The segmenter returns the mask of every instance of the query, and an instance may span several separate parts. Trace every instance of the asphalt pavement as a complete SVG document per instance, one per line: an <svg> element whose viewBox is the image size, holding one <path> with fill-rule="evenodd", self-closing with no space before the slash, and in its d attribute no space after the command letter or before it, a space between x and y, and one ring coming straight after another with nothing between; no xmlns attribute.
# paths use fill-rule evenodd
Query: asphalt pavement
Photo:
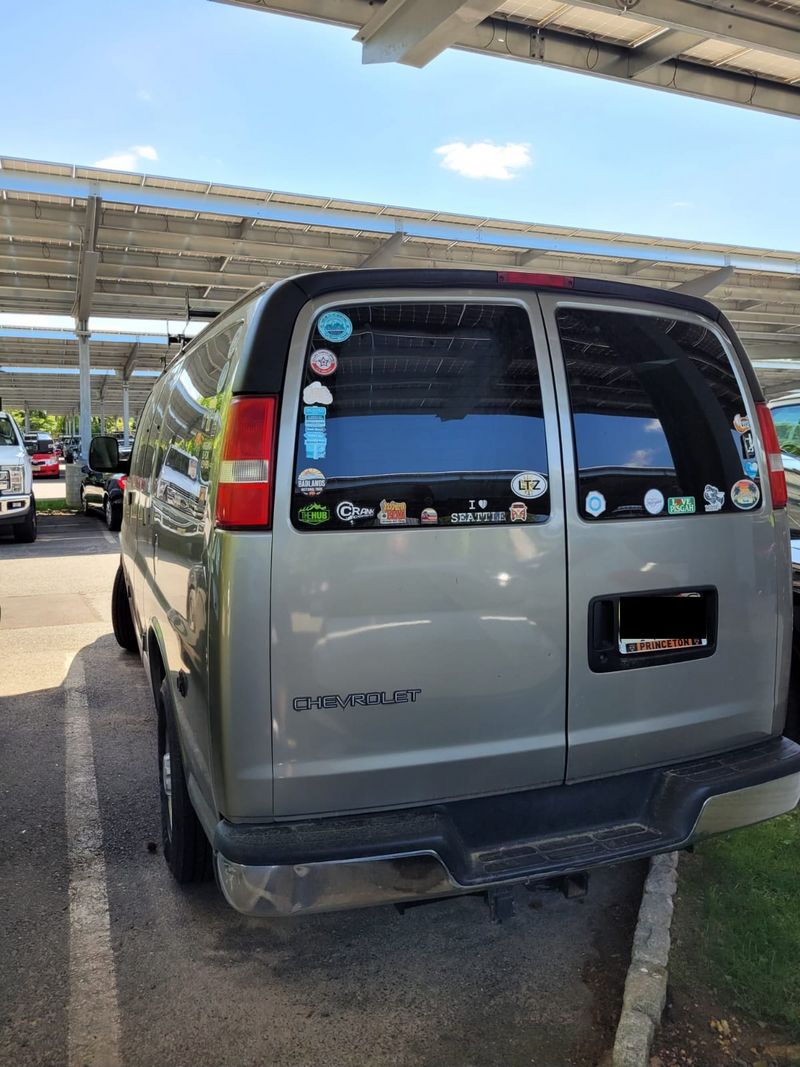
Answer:
<svg viewBox="0 0 800 1067"><path fill-rule="evenodd" d="M472 896L400 912L390 907L279 921L246 919L227 908L213 882L183 891L171 881L161 855L154 714L151 694L137 658L121 652L110 631L110 590L118 559L117 539L98 518L42 515L37 543L23 546L0 534L0 797L4 842L0 873L0 1064L84 1067L242 1067L268 1064L272 1067L562 1067L597 1064L612 1040L642 873L641 865L627 865L593 874L587 898L569 901L554 891L518 891L516 917L494 925L483 900Z"/></svg>

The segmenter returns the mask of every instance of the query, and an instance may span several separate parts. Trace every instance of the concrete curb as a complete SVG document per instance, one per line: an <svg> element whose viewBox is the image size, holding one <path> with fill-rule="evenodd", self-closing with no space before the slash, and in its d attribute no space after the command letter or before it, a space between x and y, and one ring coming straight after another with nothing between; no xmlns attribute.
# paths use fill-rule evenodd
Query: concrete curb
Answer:
<svg viewBox="0 0 800 1067"><path fill-rule="evenodd" d="M622 1009L616 1033L611 1067L647 1067L655 1029L659 1022L666 1002L667 974L670 946L670 932L673 910L673 899L677 886L678 852L653 857L645 883L633 943L631 960L626 979Z"/></svg>

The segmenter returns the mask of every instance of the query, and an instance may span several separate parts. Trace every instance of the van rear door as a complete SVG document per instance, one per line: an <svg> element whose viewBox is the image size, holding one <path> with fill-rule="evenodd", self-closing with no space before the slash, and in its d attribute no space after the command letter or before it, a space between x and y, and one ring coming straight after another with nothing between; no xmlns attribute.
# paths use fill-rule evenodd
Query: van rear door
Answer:
<svg viewBox="0 0 800 1067"><path fill-rule="evenodd" d="M552 378L536 296L456 291L390 293L381 290L308 305L297 321L282 400L272 558L272 675L274 810L278 816L408 805L444 798L488 794L563 781L565 756L566 584L562 481Z"/></svg>
<svg viewBox="0 0 800 1067"><path fill-rule="evenodd" d="M563 439L569 575L568 781L734 748L771 734L775 712L777 628L787 609L785 517L771 512L767 471L754 403L730 341L715 324L694 312L622 302L542 294L541 299L553 358Z"/></svg>

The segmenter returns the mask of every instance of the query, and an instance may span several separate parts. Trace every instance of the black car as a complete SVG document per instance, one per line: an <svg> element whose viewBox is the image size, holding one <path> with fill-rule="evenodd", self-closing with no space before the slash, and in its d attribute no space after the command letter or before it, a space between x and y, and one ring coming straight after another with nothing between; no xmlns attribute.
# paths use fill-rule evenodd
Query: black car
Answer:
<svg viewBox="0 0 800 1067"><path fill-rule="evenodd" d="M108 530L118 531L121 526L124 496L127 474L106 474L98 472L85 464L82 468L81 501L84 513L88 515L95 509L103 512ZM119 451L121 458L126 459L131 450L120 447Z"/></svg>

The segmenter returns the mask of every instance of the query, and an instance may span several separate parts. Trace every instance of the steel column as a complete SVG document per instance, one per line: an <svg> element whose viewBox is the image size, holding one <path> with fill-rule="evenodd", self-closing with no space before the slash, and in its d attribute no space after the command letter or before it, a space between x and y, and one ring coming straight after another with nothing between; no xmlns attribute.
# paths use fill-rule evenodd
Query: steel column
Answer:
<svg viewBox="0 0 800 1067"><path fill-rule="evenodd" d="M86 321L80 321L77 325L76 333L78 341L80 378L80 401L79 416L81 451L84 460L88 459L88 455L91 438L91 393L89 333Z"/></svg>
<svg viewBox="0 0 800 1067"><path fill-rule="evenodd" d="M129 384L126 377L122 382L123 434L123 445L127 447L129 444L129 427L130 423L129 400Z"/></svg>

